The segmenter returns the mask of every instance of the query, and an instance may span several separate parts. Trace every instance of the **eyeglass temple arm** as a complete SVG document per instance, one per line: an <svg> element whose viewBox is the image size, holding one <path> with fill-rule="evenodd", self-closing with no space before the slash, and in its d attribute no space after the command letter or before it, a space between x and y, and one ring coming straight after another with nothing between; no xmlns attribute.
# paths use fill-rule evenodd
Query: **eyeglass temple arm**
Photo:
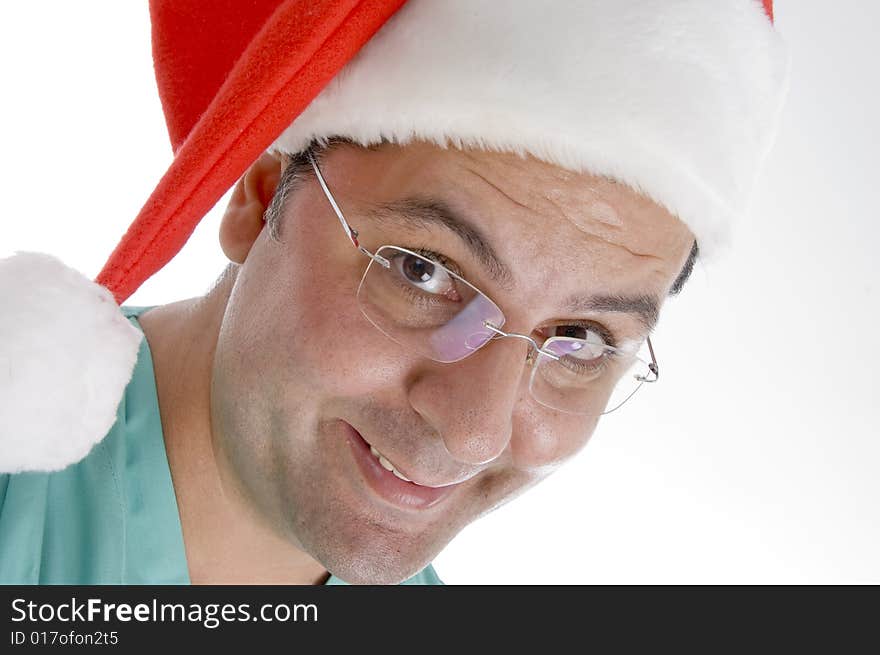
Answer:
<svg viewBox="0 0 880 655"><path fill-rule="evenodd" d="M358 231L347 222L333 195L329 189L311 150L308 150L307 155L308 159L314 171L325 196L333 209L344 230L352 243L357 249L387 269L390 265L387 259L371 252L359 244L358 237Z"/></svg>
<svg viewBox="0 0 880 655"><path fill-rule="evenodd" d="M656 359L652 343L650 337L647 337L647 343L651 358L651 363L648 364L649 371L653 374L653 379L649 375L641 376L636 376L639 381L647 383L653 383L658 381L659 377L659 366Z"/></svg>
<svg viewBox="0 0 880 655"><path fill-rule="evenodd" d="M313 155L309 149L307 156L325 195L347 235L355 247L360 248L358 240L358 231L349 225L330 191Z"/></svg>

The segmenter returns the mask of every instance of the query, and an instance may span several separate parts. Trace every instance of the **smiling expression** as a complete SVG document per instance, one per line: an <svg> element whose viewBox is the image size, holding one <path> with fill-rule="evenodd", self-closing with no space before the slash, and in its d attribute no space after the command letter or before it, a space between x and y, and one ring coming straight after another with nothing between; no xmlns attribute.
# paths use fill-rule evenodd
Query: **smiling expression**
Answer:
<svg viewBox="0 0 880 655"><path fill-rule="evenodd" d="M547 476L588 442L598 419L561 413L536 403L529 393L525 341L504 338L453 364L437 363L406 350L376 329L360 311L355 296L368 259L351 245L314 176L306 176L289 192L278 218L278 241L261 229L240 268L227 304L215 352L211 393L212 440L225 478L235 485L255 511L291 542L303 548L337 576L354 583L396 583L418 572L465 526ZM360 231L360 243L372 252L386 244L438 254L503 309L508 330L542 339L575 328L621 342L644 339L652 321L644 303L659 309L688 256L694 237L687 227L657 204L606 178L571 172L531 158L414 144L367 149L346 145L323 152L320 166L347 220ZM427 203L442 207L471 227L481 244L443 220L416 220L403 209ZM594 301L612 298L640 299L643 303L621 308Z"/></svg>

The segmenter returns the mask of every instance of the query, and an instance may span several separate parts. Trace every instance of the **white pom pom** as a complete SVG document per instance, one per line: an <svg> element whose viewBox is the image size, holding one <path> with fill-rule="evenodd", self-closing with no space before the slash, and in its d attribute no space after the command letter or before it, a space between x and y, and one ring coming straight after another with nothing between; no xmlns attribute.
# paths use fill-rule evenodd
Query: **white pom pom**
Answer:
<svg viewBox="0 0 880 655"><path fill-rule="evenodd" d="M104 437L115 422L118 405L133 371L142 334L122 314L110 292L51 256L38 253L19 253L0 261L0 474L31 470L58 470L80 460Z"/></svg>

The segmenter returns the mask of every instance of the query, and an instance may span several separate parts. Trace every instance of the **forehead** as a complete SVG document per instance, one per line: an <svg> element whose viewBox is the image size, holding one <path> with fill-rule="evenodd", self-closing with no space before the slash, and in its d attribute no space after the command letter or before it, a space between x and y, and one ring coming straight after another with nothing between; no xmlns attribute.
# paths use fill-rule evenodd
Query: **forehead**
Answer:
<svg viewBox="0 0 880 655"><path fill-rule="evenodd" d="M385 145L371 149L345 148L333 162L345 169L344 178L366 203L426 197L442 200L477 226L512 269L517 283L525 287L559 283L560 276L577 276L582 283L604 293L648 293L664 296L684 263L694 238L686 226L662 207L627 186L604 177L570 171L536 159L515 154L440 148L429 144L417 143L404 146Z"/></svg>

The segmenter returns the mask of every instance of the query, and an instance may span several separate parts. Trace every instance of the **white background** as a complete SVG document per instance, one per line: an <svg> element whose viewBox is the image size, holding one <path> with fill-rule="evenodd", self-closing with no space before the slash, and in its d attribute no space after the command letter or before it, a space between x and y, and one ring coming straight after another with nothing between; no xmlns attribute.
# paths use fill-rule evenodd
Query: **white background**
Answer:
<svg viewBox="0 0 880 655"><path fill-rule="evenodd" d="M791 91L777 142L761 182L752 217L739 228L734 248L719 262L698 267L683 296L668 303L655 340L663 371L662 382L601 423L586 451L544 483L465 530L434 562L440 575L448 583L880 582L880 493L877 384L880 373L877 340L878 163L880 100L877 80L879 3L866 1L777 0L777 25L792 50L794 64ZM171 160L152 72L146 2L4 2L0 11L0 79L2 83L0 175L0 256L31 249L51 252L93 278ZM159 304L205 292L224 265L216 236L222 202L201 224L183 251L126 303Z"/></svg>

